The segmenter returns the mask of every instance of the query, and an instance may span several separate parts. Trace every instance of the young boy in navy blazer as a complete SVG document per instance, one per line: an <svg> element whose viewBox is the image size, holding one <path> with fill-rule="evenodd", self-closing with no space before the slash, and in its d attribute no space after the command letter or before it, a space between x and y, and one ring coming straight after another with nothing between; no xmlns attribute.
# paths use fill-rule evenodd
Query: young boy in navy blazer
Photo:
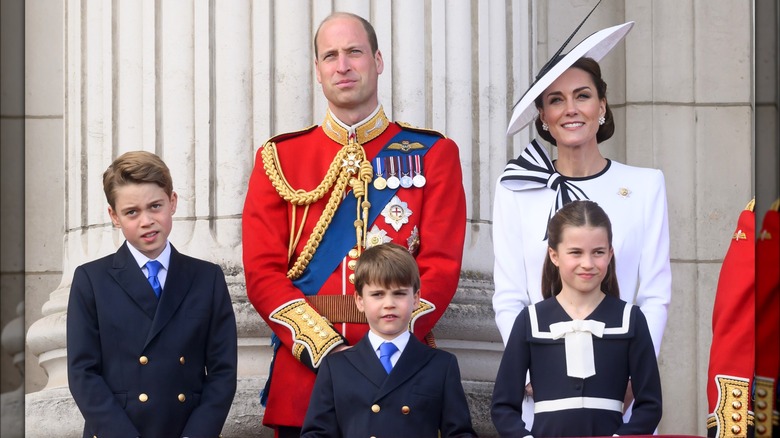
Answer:
<svg viewBox="0 0 780 438"><path fill-rule="evenodd" d="M180 254L168 241L177 202L169 170L163 161L152 153L138 151L125 153L114 161L102 175L109 215L115 227L120 227L126 240L116 253L78 267L75 271L69 298L67 318L67 342L68 374L70 390L85 420L83 437L219 437L236 392L237 338L235 317L223 272L218 265Z"/></svg>
<svg viewBox="0 0 780 438"><path fill-rule="evenodd" d="M359 310L365 314L371 330L354 347L326 356L319 369L302 430L302 437L374 436L381 437L475 437L456 357L450 353L431 348L410 335L408 327L420 300L420 275L415 260L404 247L391 243L371 247L360 256L355 272L355 301Z"/></svg>

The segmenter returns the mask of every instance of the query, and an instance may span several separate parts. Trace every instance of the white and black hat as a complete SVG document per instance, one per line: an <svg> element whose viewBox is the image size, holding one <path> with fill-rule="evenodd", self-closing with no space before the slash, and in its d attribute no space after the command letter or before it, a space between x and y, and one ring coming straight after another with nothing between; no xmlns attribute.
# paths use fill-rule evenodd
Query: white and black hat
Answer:
<svg viewBox="0 0 780 438"><path fill-rule="evenodd" d="M608 53L621 41L634 25L633 20L625 23L604 29L594 33L586 38L565 55L559 55L566 45L578 30L582 22L552 58L542 68L532 84L513 108L513 112L507 130L507 136L513 135L533 121L537 113L535 99L561 75L579 59L583 57L588 57L598 61Z"/></svg>

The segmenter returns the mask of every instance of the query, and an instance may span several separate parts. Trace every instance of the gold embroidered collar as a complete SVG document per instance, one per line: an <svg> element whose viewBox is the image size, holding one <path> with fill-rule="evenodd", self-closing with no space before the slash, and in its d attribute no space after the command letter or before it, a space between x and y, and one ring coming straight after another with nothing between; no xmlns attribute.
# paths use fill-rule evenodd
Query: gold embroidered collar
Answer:
<svg viewBox="0 0 780 438"><path fill-rule="evenodd" d="M325 119L322 124L323 130L327 136L336 142L343 145L347 144L350 134L354 133L357 143L364 144L381 135L390 123L383 110L381 104L371 115L362 121L354 125L348 126L339 120L328 110Z"/></svg>

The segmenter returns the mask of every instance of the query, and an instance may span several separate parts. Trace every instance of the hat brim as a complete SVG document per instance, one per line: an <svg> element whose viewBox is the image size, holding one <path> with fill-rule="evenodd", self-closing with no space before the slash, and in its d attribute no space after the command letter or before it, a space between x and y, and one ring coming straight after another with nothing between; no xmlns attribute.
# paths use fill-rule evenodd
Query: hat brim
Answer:
<svg viewBox="0 0 780 438"><path fill-rule="evenodd" d="M540 78L536 80L523 96L515 107L507 129L507 136L513 135L528 125L534 118L537 112L534 100L563 73L580 58L587 57L599 61L619 43L631 29L635 22L631 21L626 23L601 30L589 36L582 41L569 52L546 73Z"/></svg>

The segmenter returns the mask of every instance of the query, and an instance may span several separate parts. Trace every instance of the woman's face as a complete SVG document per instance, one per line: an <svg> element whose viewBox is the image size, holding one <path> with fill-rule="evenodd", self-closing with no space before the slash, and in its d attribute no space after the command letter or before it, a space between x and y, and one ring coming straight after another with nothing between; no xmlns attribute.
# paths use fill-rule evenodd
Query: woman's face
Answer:
<svg viewBox="0 0 780 438"><path fill-rule="evenodd" d="M556 141L559 148L563 147L596 146L596 137L599 127L598 119L606 113L606 99L599 99L596 87L589 73L581 69L573 67L567 70L550 85L542 94L542 106L539 110L541 120L549 126L549 132Z"/></svg>

